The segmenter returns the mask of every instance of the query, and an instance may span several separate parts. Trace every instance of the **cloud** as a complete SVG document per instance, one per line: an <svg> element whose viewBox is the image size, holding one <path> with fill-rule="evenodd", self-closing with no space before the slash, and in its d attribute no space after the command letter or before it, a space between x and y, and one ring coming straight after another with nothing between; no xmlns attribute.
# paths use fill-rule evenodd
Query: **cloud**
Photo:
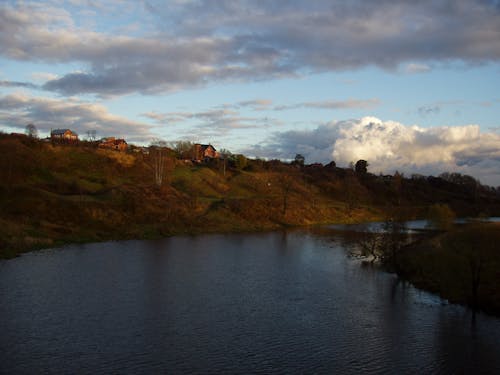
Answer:
<svg viewBox="0 0 500 375"><path fill-rule="evenodd" d="M417 109L417 111L420 116L435 115L439 114L441 109L440 106L434 105L436 106L422 106Z"/></svg>
<svg viewBox="0 0 500 375"><path fill-rule="evenodd" d="M31 74L31 78L35 81L40 82L45 82L50 80L54 80L58 78L58 77L56 74L44 72L35 72Z"/></svg>
<svg viewBox="0 0 500 375"><path fill-rule="evenodd" d="M156 123L158 128L162 127L174 137L177 139L186 139L197 141L203 141L203 139L216 139L220 142L226 140L234 136L236 140L241 141L243 132L261 129L266 129L272 126L281 126L282 122L275 118L263 116L245 116L240 113L240 109L250 107L252 110L259 111L260 106L267 106L272 104L272 101L262 100L261 99L214 107L196 112L181 111L161 113L154 111L143 113L140 115L152 120Z"/></svg>
<svg viewBox="0 0 500 375"><path fill-rule="evenodd" d="M483 108L491 108L500 103L500 101L493 99L489 100L474 101L458 100L444 100L438 101L424 105L418 107L416 111L420 116L424 117L430 115L438 115L442 110L449 109L454 110L455 114L462 109L467 106L471 106Z"/></svg>
<svg viewBox="0 0 500 375"><path fill-rule="evenodd" d="M302 108L329 109L335 110L340 109L365 109L372 108L380 104L380 100L375 98L373 99L360 100L358 99L351 99L343 101L329 101L309 102L299 103L288 105L283 105L274 107L274 110L278 111Z"/></svg>
<svg viewBox="0 0 500 375"><path fill-rule="evenodd" d="M271 125L282 125L282 122L272 117L266 115L254 116L242 116L241 110L250 110L255 112L270 111L279 111L300 108L332 109L353 108L368 108L378 104L379 100L375 99L361 100L351 99L343 101L327 101L298 103L290 105L274 105L274 101L267 99L254 99L232 103L228 103L197 112L185 111L168 112L164 113L153 111L143 113L140 115L154 121L159 125L174 125L187 124L210 129L215 137L217 131L221 131L223 135L235 129L246 129L268 127Z"/></svg>
<svg viewBox="0 0 500 375"><path fill-rule="evenodd" d="M101 95L121 95L137 92L152 94L167 92L219 82L236 82L301 76L317 72L349 70L372 66L395 71L402 67L408 72L424 72L434 63L442 65L458 61L471 64L500 61L500 10L495 2L476 0L451 1L445 0L403 1L308 1L258 2L241 0L155 2L154 8L147 1L143 7L134 1L120 2L120 8L139 19L140 29L118 29L83 26L85 14L77 11L78 1L66 9L39 3L1 3L0 8L0 56L11 60L53 63L77 63L84 69L48 81L43 88L66 95L89 93ZM106 10L101 13L110 16Z"/></svg>
<svg viewBox="0 0 500 375"><path fill-rule="evenodd" d="M272 100L266 99L256 99L254 100L244 101L237 103L236 107L250 107L252 110L257 111L261 111L269 109L273 102Z"/></svg>
<svg viewBox="0 0 500 375"><path fill-rule="evenodd" d="M336 124L323 124L312 130L294 130L283 132L275 132L270 138L261 143L245 149L241 150L246 155L271 159L291 159L298 153L305 156L307 162L328 162L332 160L333 144L334 140L338 138L339 134L339 129Z"/></svg>
<svg viewBox="0 0 500 375"><path fill-rule="evenodd" d="M74 98L64 100L35 97L24 94L16 93L0 97L0 123L13 128L23 129L29 123L34 123L38 129L47 132L54 128L70 128L83 136L89 130L96 130L99 136L114 136L127 137L128 140L142 142L146 142L155 136L151 131L151 125L126 119L109 113L105 107L101 105L82 101Z"/></svg>
<svg viewBox="0 0 500 375"><path fill-rule="evenodd" d="M0 87L16 87L20 88L37 89L40 87L30 82L23 82L11 81L1 80L0 83Z"/></svg>
<svg viewBox="0 0 500 375"><path fill-rule="evenodd" d="M482 133L478 125L468 125L453 127L440 127L426 128L405 125L394 121L383 121L374 117L365 117L358 120L339 121L321 125L312 130L292 131L275 133L272 139L257 146L245 150L246 153L261 157L291 159L297 153L303 154L308 162L328 162L334 159L338 165L347 166L350 162L365 158L370 164L369 170L374 173L392 173L397 170L406 174L419 173L427 175L436 175L446 171L472 175L487 184L500 185L500 135L493 133Z"/></svg>
<svg viewBox="0 0 500 375"><path fill-rule="evenodd" d="M165 114L159 113L154 111L150 111L152 112L149 112L141 114L141 116L151 119L159 123L165 123L169 118L169 116Z"/></svg>
<svg viewBox="0 0 500 375"><path fill-rule="evenodd" d="M424 73L430 71L431 69L429 65L420 63L410 63L405 66L404 67L404 71L407 73L411 74L420 73Z"/></svg>

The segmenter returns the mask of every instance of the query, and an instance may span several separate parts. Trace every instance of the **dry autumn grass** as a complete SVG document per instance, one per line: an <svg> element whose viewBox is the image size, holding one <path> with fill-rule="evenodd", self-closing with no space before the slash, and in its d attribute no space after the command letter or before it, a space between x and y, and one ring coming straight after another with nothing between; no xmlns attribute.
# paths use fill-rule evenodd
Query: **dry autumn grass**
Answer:
<svg viewBox="0 0 500 375"><path fill-rule="evenodd" d="M246 160L229 166L224 170L221 162L200 165L175 159L169 152L164 166L165 172L161 186L155 182L153 154L127 153L99 149L90 144L62 145L48 143L25 137L0 134L0 213L0 257L9 257L23 251L66 243L166 236L183 233L246 231L273 229L289 226L344 222L358 222L380 219L397 204L400 211L405 211L407 217L421 216L430 204L444 200L450 205L472 210L483 206L500 211L499 198L489 194L481 201L467 201L468 196L425 185L420 186L408 179L403 180L404 192L396 201L393 186L382 178L370 174L358 175L351 170L331 167L303 167L272 161Z"/></svg>

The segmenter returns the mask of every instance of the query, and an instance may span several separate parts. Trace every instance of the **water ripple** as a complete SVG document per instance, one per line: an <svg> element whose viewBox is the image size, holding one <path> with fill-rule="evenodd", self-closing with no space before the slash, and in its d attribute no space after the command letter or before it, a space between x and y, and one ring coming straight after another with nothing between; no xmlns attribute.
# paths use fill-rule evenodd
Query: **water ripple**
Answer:
<svg viewBox="0 0 500 375"><path fill-rule="evenodd" d="M180 237L157 241L135 241L88 245L44 252L0 263L0 373L184 373L188 374L309 373L325 374L448 373L500 373L500 320L480 315L473 330L470 324L470 316L464 308L444 304L438 298L406 286L397 285L392 275L361 267L347 258L339 240L335 246L310 234L295 232L248 235Z"/></svg>

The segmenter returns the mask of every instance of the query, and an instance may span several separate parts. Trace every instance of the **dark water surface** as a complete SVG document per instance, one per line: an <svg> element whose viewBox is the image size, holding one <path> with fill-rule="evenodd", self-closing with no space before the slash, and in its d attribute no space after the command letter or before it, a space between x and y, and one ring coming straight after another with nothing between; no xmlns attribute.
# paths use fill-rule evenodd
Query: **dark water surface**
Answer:
<svg viewBox="0 0 500 375"><path fill-rule="evenodd" d="M479 315L473 328L470 313L462 307L444 303L438 298L397 282L394 276L362 265L346 256L343 243L313 233L300 232L180 237L161 240L116 242L75 246L31 253L15 259L0 262L0 373L353 373L500 373L500 319Z"/></svg>

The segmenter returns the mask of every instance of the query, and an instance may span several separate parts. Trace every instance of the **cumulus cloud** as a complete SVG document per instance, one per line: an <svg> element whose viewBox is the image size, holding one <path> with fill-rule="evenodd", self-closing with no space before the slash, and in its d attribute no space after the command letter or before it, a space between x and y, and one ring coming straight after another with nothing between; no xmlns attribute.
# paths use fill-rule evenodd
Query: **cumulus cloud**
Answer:
<svg viewBox="0 0 500 375"><path fill-rule="evenodd" d="M90 93L102 95L119 95L137 92L153 94L224 81L242 81L297 76L318 72L352 69L373 66L396 70L402 66L409 72L425 72L433 62L444 64L454 60L471 64L500 60L500 10L496 2L474 0L376 1L291 1L201 0L194 1L147 3L142 9L143 23L131 29L100 31L75 20L76 16L63 8L39 3L0 4L0 56L12 60L54 63L79 63L85 68L80 72L73 72L48 81L43 88L67 95ZM135 1L121 2L120 9L130 8L139 11Z"/></svg>
<svg viewBox="0 0 500 375"><path fill-rule="evenodd" d="M23 129L29 123L34 123L40 131L49 131L53 128L70 128L83 136L89 130L96 130L99 136L121 136L133 141L146 142L155 136L151 131L151 126L144 123L133 121L112 114L102 105L82 101L75 98L70 98L65 100L35 97L24 94L16 93L0 97L0 123L13 128Z"/></svg>
<svg viewBox="0 0 500 375"><path fill-rule="evenodd" d="M358 120L339 121L321 125L312 130L294 131L276 133L271 141L247 150L246 152L263 157L291 159L297 153L303 154L309 162L328 162L333 159L340 165L347 166L350 162L365 159L370 163L370 171L376 173L392 173L397 170L406 174L419 173L427 175L436 175L446 171L455 172L472 175L487 184L500 185L500 135L493 133L482 133L478 125L468 125L452 127L439 127L427 128L406 125L392 121L383 121L374 117L365 117Z"/></svg>

